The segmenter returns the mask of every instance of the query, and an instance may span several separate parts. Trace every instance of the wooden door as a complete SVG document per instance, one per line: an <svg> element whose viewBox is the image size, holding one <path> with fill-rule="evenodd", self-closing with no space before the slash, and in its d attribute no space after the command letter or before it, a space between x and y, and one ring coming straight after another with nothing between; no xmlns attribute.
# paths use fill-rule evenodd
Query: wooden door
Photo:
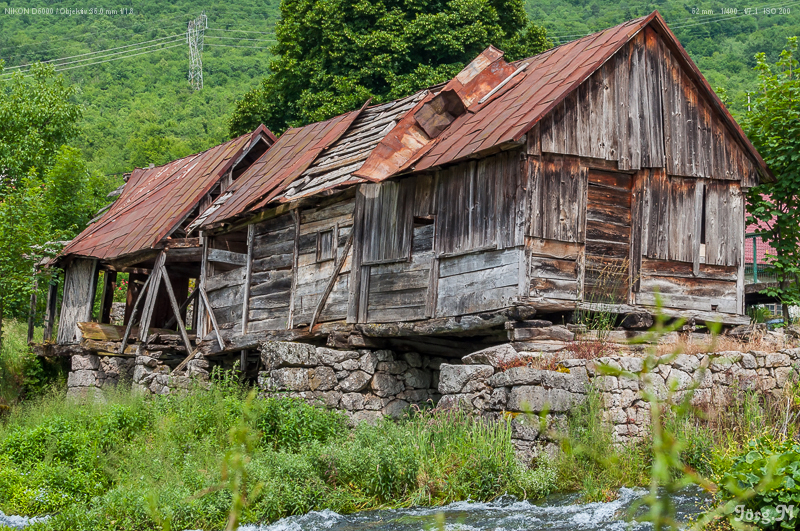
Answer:
<svg viewBox="0 0 800 531"><path fill-rule="evenodd" d="M583 299L588 302L598 302L614 304L627 304L629 299L630 273L631 220L631 194L632 178L631 174L596 170L590 170L588 176L588 190L586 224L586 243Z"/></svg>

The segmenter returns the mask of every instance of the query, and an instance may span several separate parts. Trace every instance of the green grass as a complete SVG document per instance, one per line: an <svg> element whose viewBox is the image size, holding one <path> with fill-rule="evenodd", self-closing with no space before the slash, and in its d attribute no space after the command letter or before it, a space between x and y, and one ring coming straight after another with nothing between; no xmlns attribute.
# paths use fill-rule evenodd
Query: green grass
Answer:
<svg viewBox="0 0 800 531"><path fill-rule="evenodd" d="M420 412L403 421L347 428L345 415L289 399L247 399L245 390L232 380L220 378L207 391L199 389L182 396L151 397L122 391L109 394L104 402L81 403L64 400L61 394L53 393L15 407L0 429L0 509L8 514L32 515L53 514L52 518L31 529L223 529L236 496L248 496L239 516L243 523L270 521L289 515L327 508L343 513L373 508L444 504L462 499L489 500L506 493L520 497L539 498L555 487L555 470L544 461L535 469L525 469L515 458L507 423L492 424L465 414Z"/></svg>
<svg viewBox="0 0 800 531"><path fill-rule="evenodd" d="M66 366L61 363L66 360L44 360L36 357L27 344L27 323L22 320L3 320L3 331L2 346L0 350L0 417L12 405L26 397L31 397L44 392L52 386L62 389L66 381ZM34 334L34 341L42 342L42 328L36 328Z"/></svg>

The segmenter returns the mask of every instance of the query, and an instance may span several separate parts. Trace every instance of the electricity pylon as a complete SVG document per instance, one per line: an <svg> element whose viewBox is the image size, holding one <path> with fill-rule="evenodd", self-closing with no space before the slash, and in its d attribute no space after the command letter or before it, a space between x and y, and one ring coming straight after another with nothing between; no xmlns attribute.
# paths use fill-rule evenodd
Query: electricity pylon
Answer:
<svg viewBox="0 0 800 531"><path fill-rule="evenodd" d="M201 90L203 87L203 79L202 54L204 42L204 30L207 29L207 18L203 11L196 19L189 21L187 31L187 41L189 46L190 54L189 82L195 90Z"/></svg>

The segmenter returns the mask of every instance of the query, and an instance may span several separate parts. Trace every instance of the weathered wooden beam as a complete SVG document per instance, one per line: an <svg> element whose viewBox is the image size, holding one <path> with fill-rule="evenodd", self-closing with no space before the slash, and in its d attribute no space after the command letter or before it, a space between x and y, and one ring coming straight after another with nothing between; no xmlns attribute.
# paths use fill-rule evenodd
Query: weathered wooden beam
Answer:
<svg viewBox="0 0 800 531"><path fill-rule="evenodd" d="M200 237L195 237L191 238L171 238L167 240L164 244L163 248L166 249L194 248L202 247L202 243Z"/></svg>
<svg viewBox="0 0 800 531"><path fill-rule="evenodd" d="M220 348L224 350L225 346L222 338L220 332L214 312L207 295L202 285L198 287L202 299L211 321L213 329L216 335L217 340L219 344Z"/></svg>
<svg viewBox="0 0 800 531"><path fill-rule="evenodd" d="M43 334L43 342L51 341L57 309L58 283L55 280L51 280L48 286L48 291L46 307L45 322Z"/></svg>
<svg viewBox="0 0 800 531"><path fill-rule="evenodd" d="M253 254L254 235L255 231L255 225L252 224L247 226L247 244L246 267L244 277L243 298L242 321L241 325L242 333L246 335L247 331L249 312L250 287L252 276Z"/></svg>
<svg viewBox="0 0 800 531"><path fill-rule="evenodd" d="M129 319L123 336L122 337L122 345L125 345L129 336L138 311L138 306L144 295L147 291L152 279L152 275L147 277L147 279L142 287L133 306L132 312Z"/></svg>
<svg viewBox="0 0 800 531"><path fill-rule="evenodd" d="M318 320L323 309L341 271L343 265L351 248L353 241L353 237L354 231L351 231L349 236L345 244L343 251L337 260L333 271L328 281L315 310L309 326L310 329L313 329ZM334 239L334 245L336 245L336 241Z"/></svg>
<svg viewBox="0 0 800 531"><path fill-rule="evenodd" d="M217 249L208 249L207 256L207 260L211 262L216 262L225 263L233 265L244 266L247 262L247 254L239 253Z"/></svg>
<svg viewBox="0 0 800 531"><path fill-rule="evenodd" d="M161 252L157 258L155 264L153 271L149 278L153 279L147 291L147 295L142 313L142 315L139 338L142 343L147 343L147 331L150 327L151 322L156 303L162 275L162 270L166 257L166 252Z"/></svg>
<svg viewBox="0 0 800 531"><path fill-rule="evenodd" d="M183 312L186 307L194 300L199 296L199 292L196 288L180 306L180 312ZM175 324L176 320L175 316L172 316L167 322L164 326L165 329L170 329L173 324Z"/></svg>
<svg viewBox="0 0 800 531"><path fill-rule="evenodd" d="M297 281L299 260L300 214L298 209L292 211L292 215L295 229L294 236L293 252L292 273L288 319L287 322L287 329L292 329L294 326L294 315L295 313Z"/></svg>
<svg viewBox="0 0 800 531"><path fill-rule="evenodd" d="M182 319L180 315L181 311L176 299L171 281L165 266L161 265L161 272L171 305L178 327L180 333L188 352L191 353L193 348L189 339Z"/></svg>
<svg viewBox="0 0 800 531"><path fill-rule="evenodd" d="M111 310L113 303L114 288L116 284L117 272L106 270L104 273L104 279L98 321L101 323L109 323Z"/></svg>
<svg viewBox="0 0 800 531"><path fill-rule="evenodd" d="M124 349L120 348L123 346L118 342L114 341L98 341L90 339L84 339L81 344L84 349L100 355L109 356L119 356L132 357L136 355L137 348L136 345L125 345Z"/></svg>
<svg viewBox="0 0 800 531"><path fill-rule="evenodd" d="M439 335L480 335L489 329L498 327L503 328L505 322L509 320L509 308L497 311L447 318L439 318L413 322L383 323L358 324L354 327L365 336L374 337L393 337Z"/></svg>

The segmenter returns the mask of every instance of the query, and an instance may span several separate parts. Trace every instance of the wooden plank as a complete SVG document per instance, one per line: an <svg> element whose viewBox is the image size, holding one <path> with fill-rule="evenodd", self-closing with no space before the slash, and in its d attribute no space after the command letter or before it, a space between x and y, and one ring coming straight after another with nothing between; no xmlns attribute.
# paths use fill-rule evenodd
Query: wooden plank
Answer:
<svg viewBox="0 0 800 531"><path fill-rule="evenodd" d="M51 280L48 284L48 293L46 303L46 307L45 320L43 334L43 343L46 343L52 340L53 329L57 312L58 284L55 280Z"/></svg>
<svg viewBox="0 0 800 531"><path fill-rule="evenodd" d="M634 175L632 183L631 204L631 241L629 258L630 270L630 291L628 303L634 303L635 293L639 291L640 287L640 280L642 268L642 261L644 252L643 247L643 225L644 221L643 217L644 205L643 200L645 195L646 179L646 173L639 172Z"/></svg>
<svg viewBox="0 0 800 531"><path fill-rule="evenodd" d="M294 246L291 263L292 273L291 295L290 299L288 320L286 325L288 329L294 328L294 319L296 311L296 302L297 276L299 256L300 218L299 208L298 210L292 210L292 216L294 223L295 230L294 235Z"/></svg>
<svg viewBox="0 0 800 531"><path fill-rule="evenodd" d="M496 269L500 267L511 265L518 265L519 261L518 253L521 252L519 249L513 248L499 251L487 251L448 258L441 258L440 263L439 276L440 280L452 276L471 272Z"/></svg>
<svg viewBox="0 0 800 531"><path fill-rule="evenodd" d="M436 317L459 316L466 314L482 312L498 309L510 306L518 296L518 286L516 282L513 286L508 286L493 288L477 291L470 291L463 294L453 295L444 295L441 284L437 300Z"/></svg>
<svg viewBox="0 0 800 531"><path fill-rule="evenodd" d="M97 260L79 258L74 260L66 270L65 277L61 313L57 338L57 344L67 344L81 341L81 335L76 323L90 321L94 297L93 286L93 280L96 274Z"/></svg>
<svg viewBox="0 0 800 531"><path fill-rule="evenodd" d="M700 264L698 274L693 273L693 264L684 262L646 259L642 259L642 275L651 276L669 276L674 277L720 279L718 280L736 281L737 277L737 268L734 266L723 266L708 264Z"/></svg>
<svg viewBox="0 0 800 531"><path fill-rule="evenodd" d="M611 258L628 258L629 256L630 248L628 244L594 240L587 240L585 248L586 255L603 256Z"/></svg>
<svg viewBox="0 0 800 531"><path fill-rule="evenodd" d="M99 316L98 321L102 323L109 323L111 310L113 303L113 293L116 283L117 273L114 271L106 270L104 273L104 277L103 286L100 303Z"/></svg>
<svg viewBox="0 0 800 531"><path fill-rule="evenodd" d="M181 336L188 353L193 354L193 348L187 334L181 315L181 311L176 299L175 294L166 268L163 264L161 267L161 273L173 312Z"/></svg>
<svg viewBox="0 0 800 531"><path fill-rule="evenodd" d="M426 289L429 283L430 273L430 269L419 269L411 271L405 271L398 273L388 273L380 274L376 272L374 266L371 271L370 286L370 299L374 293L413 289Z"/></svg>
<svg viewBox="0 0 800 531"><path fill-rule="evenodd" d="M293 275L291 270L281 270L254 274L251 281L250 296L253 297L279 291L292 290L293 281L292 283Z"/></svg>
<svg viewBox="0 0 800 531"><path fill-rule="evenodd" d="M587 220L586 227L586 236L587 240L604 240L619 243L629 244L631 240L631 227L628 225L601 222L593 220Z"/></svg>
<svg viewBox="0 0 800 531"><path fill-rule="evenodd" d="M349 281L348 286L348 298L350 302L347 312L346 321L348 324L357 323L359 318L360 298L361 260L363 248L364 215L365 199L365 195L360 185L356 193L353 217L354 221L352 234L354 242L353 247Z"/></svg>
<svg viewBox="0 0 800 531"><path fill-rule="evenodd" d="M720 312L734 314L736 313L736 302L735 297L730 299L715 299L704 297L699 297L687 295L669 294L660 296L662 305L668 308L684 309L709 312ZM638 304L656 306L657 294L650 292L643 291L636 296Z"/></svg>
<svg viewBox="0 0 800 531"><path fill-rule="evenodd" d="M532 278L530 285L530 295L535 297L544 296L556 299L575 300L579 300L579 286L577 280L569 280L546 278Z"/></svg>
<svg viewBox="0 0 800 531"><path fill-rule="evenodd" d="M566 280L576 281L578 277L578 261L568 260L551 259L536 257L530 257L530 278L542 278Z"/></svg>
<svg viewBox="0 0 800 531"><path fill-rule="evenodd" d="M671 277L661 276L654 276L642 278L642 291L658 292L665 295L688 295L697 297L716 298L728 298L735 301L736 291L736 280L728 281L704 278Z"/></svg>
<svg viewBox="0 0 800 531"><path fill-rule="evenodd" d="M131 333L133 324L135 320L138 309L138 305L146 293L148 293L148 288L154 275L149 275L139 293L136 300L133 305L132 312L129 319L122 338L122 345L125 345Z"/></svg>
<svg viewBox="0 0 800 531"><path fill-rule="evenodd" d="M139 338L142 343L147 343L147 331L150 327L160 285L162 274L161 269L165 262L166 256L166 252L162 251L157 258L152 272L153 280L150 284L145 301L142 316L140 328L140 336Z"/></svg>
<svg viewBox="0 0 800 531"><path fill-rule="evenodd" d="M323 292L313 316L309 327L313 328L319 318L321 312L333 288L337 278L340 272L345 259L349 253L352 245L352 232L346 243L342 253L339 257L329 280L324 291Z"/></svg>
<svg viewBox="0 0 800 531"><path fill-rule="evenodd" d="M244 284L239 284L237 285L232 285L212 292L208 292L209 298L214 308L229 306L236 304L241 304L245 288Z"/></svg>
<svg viewBox="0 0 800 531"><path fill-rule="evenodd" d="M537 256L570 260L576 260L584 248L584 244L580 243L575 243L563 242L538 238L526 238L526 248L532 256Z"/></svg>
<svg viewBox="0 0 800 531"><path fill-rule="evenodd" d="M239 253L217 249L208 249L207 260L211 262L217 262L240 266L245 266L247 263L247 254Z"/></svg>
<svg viewBox="0 0 800 531"><path fill-rule="evenodd" d="M195 301L198 297L198 291L195 289L181 305L180 304L179 312L183 312L194 299ZM169 329L175 324L176 320L174 316L169 319L164 326L164 328Z"/></svg>
<svg viewBox="0 0 800 531"><path fill-rule="evenodd" d="M253 259L254 225L249 225L247 233L247 255L244 278L244 288L242 298L242 310L241 333L246 335L247 329L248 321L252 272Z"/></svg>
<svg viewBox="0 0 800 531"><path fill-rule="evenodd" d="M245 279L246 269L244 268L239 268L233 270L222 272L206 278L205 284L207 292L211 292L231 286L243 284Z"/></svg>
<svg viewBox="0 0 800 531"><path fill-rule="evenodd" d="M202 284L197 288L200 292L201 299L202 299L209 315L212 325L213 330L215 334L221 350L225 350L225 346L219 331L219 327L214 313L213 308L209 301L208 296Z"/></svg>
<svg viewBox="0 0 800 531"><path fill-rule="evenodd" d="M250 299L249 309L261 309L284 308L288 310L290 303L291 295L291 291L287 289L288 290L274 292L264 295L252 297Z"/></svg>

